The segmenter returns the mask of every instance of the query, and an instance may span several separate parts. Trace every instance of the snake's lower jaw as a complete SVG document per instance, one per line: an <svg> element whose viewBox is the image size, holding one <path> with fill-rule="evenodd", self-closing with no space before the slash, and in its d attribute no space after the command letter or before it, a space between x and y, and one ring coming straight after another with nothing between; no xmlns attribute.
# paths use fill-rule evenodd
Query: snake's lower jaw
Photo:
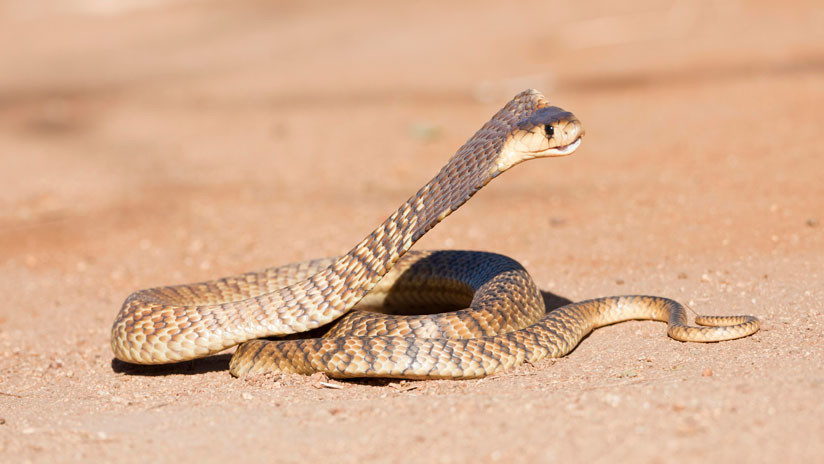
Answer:
<svg viewBox="0 0 824 464"><path fill-rule="evenodd" d="M535 157L556 157L567 156L573 153L579 146L581 143L582 139L581 135L572 142L566 145L559 147L552 148L535 153Z"/></svg>

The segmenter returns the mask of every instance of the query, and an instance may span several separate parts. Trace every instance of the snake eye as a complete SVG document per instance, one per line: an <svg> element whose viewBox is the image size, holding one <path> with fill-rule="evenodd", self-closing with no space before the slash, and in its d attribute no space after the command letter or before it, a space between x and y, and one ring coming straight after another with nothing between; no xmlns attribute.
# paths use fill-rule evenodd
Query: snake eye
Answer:
<svg viewBox="0 0 824 464"><path fill-rule="evenodd" d="M554 127L551 125L545 125L544 127L546 134L548 138L552 138L554 134Z"/></svg>

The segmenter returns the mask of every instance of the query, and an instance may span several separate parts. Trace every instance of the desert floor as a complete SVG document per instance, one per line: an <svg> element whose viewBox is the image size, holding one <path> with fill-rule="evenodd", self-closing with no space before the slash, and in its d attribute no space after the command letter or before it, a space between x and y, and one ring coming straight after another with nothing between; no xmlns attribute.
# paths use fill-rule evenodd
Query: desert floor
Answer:
<svg viewBox="0 0 824 464"><path fill-rule="evenodd" d="M2 462L106 461L416 462L821 462L824 451L824 109L824 11L818 2L671 1L501 2L354 2L86 1L0 0L0 456ZM473 381L327 381L317 376L261 376L235 380L227 371L229 353L169 367L139 368L113 360L109 340L110 326L126 295L140 288L200 280L348 251L430 178L468 137L516 92L533 86L582 119L588 135L573 157L528 162L497 179L415 245L416 249L476 249L504 253L523 263L552 302L628 293L670 296L705 314L753 314L762 319L762 330L750 338L715 344L687 344L668 339L660 322L628 322L596 330L565 358L521 366L500 375Z"/></svg>

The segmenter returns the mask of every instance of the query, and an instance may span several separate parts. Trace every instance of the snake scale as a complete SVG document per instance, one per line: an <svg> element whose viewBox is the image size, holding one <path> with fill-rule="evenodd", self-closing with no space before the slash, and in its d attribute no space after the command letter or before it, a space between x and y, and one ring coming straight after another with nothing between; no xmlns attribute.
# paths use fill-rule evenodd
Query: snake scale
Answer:
<svg viewBox="0 0 824 464"><path fill-rule="evenodd" d="M541 293L525 269L512 259L492 253L461 251L409 252L414 243L486 184L511 167L528 159L570 155L579 145L585 130L574 114L552 105L538 92L529 89L514 97L459 149L437 175L344 256L297 263L200 283L148 289L135 292L126 299L112 327L111 344L116 358L130 363L157 364L177 362L202 357L240 344L229 365L234 376L264 372L325 373L331 377L475 378L496 373L522 362L564 356L596 327L632 319L668 321L668 335L676 340L705 342L745 337L759 330L759 320L751 316L697 316L695 326L689 326L684 306L670 299L641 295L609 297L573 303L546 313ZM305 332L332 326L318 338L273 337Z"/></svg>

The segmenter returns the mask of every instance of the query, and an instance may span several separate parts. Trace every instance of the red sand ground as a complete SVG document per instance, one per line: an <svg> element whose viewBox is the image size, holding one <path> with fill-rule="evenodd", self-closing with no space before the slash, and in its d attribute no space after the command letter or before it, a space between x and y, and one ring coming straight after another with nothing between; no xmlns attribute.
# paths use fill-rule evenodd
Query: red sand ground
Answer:
<svg viewBox="0 0 824 464"><path fill-rule="evenodd" d="M135 2L5 0L0 2L0 308L0 462L107 461L253 461L586 462L822 462L824 454L824 167L821 128L824 117L824 11L818 2L611 2L460 2L348 3L155 1L140 9ZM589 134L574 157L534 161L503 175L415 247L477 249L503 253L522 261L546 292L573 300L628 292L672 296L708 314L752 313L763 319L763 330L751 338L719 344L684 344L667 339L663 323L633 322L597 330L564 360L548 360L478 381L338 382L326 389L318 378L289 376L236 380L227 373L228 355L168 368L134 369L111 361L109 327L123 299L136 288L193 281L346 251L435 173L461 143L512 95L526 87L538 88L582 119Z"/></svg>

